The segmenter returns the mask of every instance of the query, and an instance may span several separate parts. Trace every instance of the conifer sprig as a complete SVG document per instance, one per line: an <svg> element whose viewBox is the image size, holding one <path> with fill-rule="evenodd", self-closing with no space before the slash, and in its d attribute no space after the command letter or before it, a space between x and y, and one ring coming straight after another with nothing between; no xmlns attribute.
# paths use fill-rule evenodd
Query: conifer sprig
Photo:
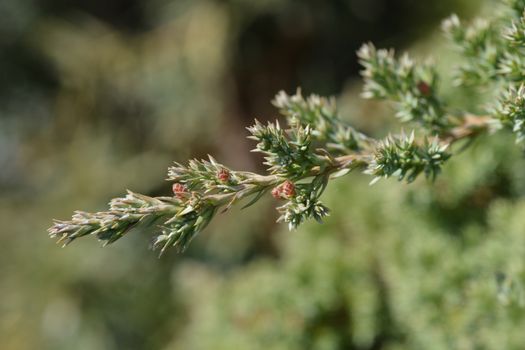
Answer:
<svg viewBox="0 0 525 350"><path fill-rule="evenodd" d="M492 109L492 113L496 119L498 127L506 127L512 130L516 135L516 140L519 144L525 140L525 86L521 84L520 88L510 87L508 91L505 91Z"/></svg>
<svg viewBox="0 0 525 350"><path fill-rule="evenodd" d="M374 182L384 177L394 176L401 180L406 179L408 183L414 181L422 171L427 178L434 180L439 173L444 162L450 158L450 154L446 151L450 144L440 144L436 137L430 142L426 137L422 145L418 145L414 140L414 133L412 132L409 136L403 135L396 137L391 136L380 142L368 167L366 173L375 176Z"/></svg>
<svg viewBox="0 0 525 350"><path fill-rule="evenodd" d="M168 180L173 182L173 197L149 197L129 191L126 197L111 200L109 211L93 213L77 212L70 221L57 221L49 230L50 235L65 245L82 236L93 235L106 244L116 241L134 227L157 224L159 232L152 245L163 253L170 247L183 252L193 238L206 227L216 214L227 210L240 201L246 200L244 207L252 205L266 193L271 192L274 197L286 202L277 208L280 214L278 221L287 222L290 229L296 228L306 220L312 218L320 222L330 211L319 199L331 179L344 175L353 170L360 169L374 176L374 181L392 176L412 182L423 171L427 177L434 178L438 174L442 165L450 156L446 151L448 144L457 140L473 136L475 131L489 126L486 122L476 126L466 124L456 128L456 136L450 134L445 144L439 143L438 139L418 143L413 133L409 136L402 134L379 142L363 135L368 150L335 157L325 149L312 150L307 141L309 133L301 127L285 131L276 124L270 123L265 126L258 122L249 130L258 142L256 150L267 154L270 175L261 175L249 172L234 171L219 163L210 156L208 160L191 160L187 166L177 163L168 169Z"/></svg>
<svg viewBox="0 0 525 350"><path fill-rule="evenodd" d="M344 123L339 120L335 101L333 98L329 99L314 94L304 99L299 88L295 95L290 96L283 91L279 92L272 102L286 119L288 125L301 125L304 127L308 126L311 130L311 139L324 146L335 155L361 151L370 147L370 138Z"/></svg>
<svg viewBox="0 0 525 350"><path fill-rule="evenodd" d="M476 19L470 24L463 24L455 14L443 22L442 29L456 45L466 60L456 68L456 85L477 86L484 87L495 81L520 85L525 77L523 72L525 67L524 52L525 23L523 16L525 5L524 0L503 0L505 6L499 11L494 11L499 14L489 19Z"/></svg>
<svg viewBox="0 0 525 350"><path fill-rule="evenodd" d="M51 236L58 238L58 242L67 245L77 238L87 235L94 235L105 244L111 243L120 238L132 228L139 224L150 224L161 218L175 215L179 210L181 201L173 197L160 197L154 198L128 191L126 197L113 199L109 204L109 210L105 212L91 213L79 211L75 213L70 221L62 221L56 220L54 225L49 231Z"/></svg>
<svg viewBox="0 0 525 350"><path fill-rule="evenodd" d="M254 151L263 153L268 174L264 175L243 171L235 171L220 163L210 156L208 160L192 160L186 165L176 163L168 169L168 179L173 185L173 195L164 197L150 197L130 192L125 197L112 200L107 211L94 213L76 212L70 221L56 221L49 231L50 235L65 245L82 236L93 235L106 244L116 241L134 227L156 225L158 233L151 244L163 253L171 247L182 252L195 236L205 228L217 214L226 211L241 201L246 208L268 193L283 203L276 208L280 214L278 221L286 222L291 230L311 218L320 222L330 211L320 200L325 189L333 179L357 169L372 176L372 183L391 176L411 183L422 174L433 181L453 154L453 144L462 140L471 140L482 133L504 129L513 130L519 143L525 139L525 78L523 74L525 46L525 20L522 15L525 5L525 0L507 0L506 16L486 21L480 20L469 26L464 26L455 15L444 22L443 27L453 41L460 47L466 63L458 69L458 82L463 85L472 83L505 87L505 91L482 116L465 111L452 115L438 90L439 74L431 64L421 64L404 55L397 58L392 50L378 50L371 44L364 45L357 54L364 69L362 73L364 80L363 97L393 101L398 119L418 129L407 134L403 132L377 140L362 133L340 120L334 100L312 95L304 98L299 90L293 96L280 91L272 102L286 121L283 127L278 121L264 124L257 121L249 128L250 138L257 142Z"/></svg>

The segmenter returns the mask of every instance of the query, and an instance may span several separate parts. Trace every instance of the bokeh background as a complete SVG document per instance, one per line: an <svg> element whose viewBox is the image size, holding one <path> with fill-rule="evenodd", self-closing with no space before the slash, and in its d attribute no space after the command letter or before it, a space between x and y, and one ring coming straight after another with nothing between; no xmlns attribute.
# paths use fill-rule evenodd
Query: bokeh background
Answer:
<svg viewBox="0 0 525 350"><path fill-rule="evenodd" d="M435 185L422 180L408 186L392 180L368 188L368 177L356 173L334 182L325 196L332 213L324 225L310 223L293 233L276 224L275 202L269 197L241 213L237 210L219 216L195 241L185 254L168 253L160 259L149 249L150 231L137 231L103 250L95 239L83 239L62 250L45 233L53 218L67 219L75 209L102 211L108 201L129 189L150 195L168 194L171 186L163 180L170 163L213 154L220 162L237 169L264 171L244 128L256 118L266 120L277 118L270 101L279 90L337 96L342 117L360 129L380 137L399 128L388 105L361 101L356 50L364 41L411 52L418 58L434 55L443 75L442 91L449 104L478 111L481 105L471 92L449 89L454 55L440 33L439 22L454 11L466 19L492 7L479 0L90 0L2 0L0 8L0 349L521 349L525 343L522 279L525 238L523 234L525 167L519 150L507 135L482 140L450 161Z"/></svg>

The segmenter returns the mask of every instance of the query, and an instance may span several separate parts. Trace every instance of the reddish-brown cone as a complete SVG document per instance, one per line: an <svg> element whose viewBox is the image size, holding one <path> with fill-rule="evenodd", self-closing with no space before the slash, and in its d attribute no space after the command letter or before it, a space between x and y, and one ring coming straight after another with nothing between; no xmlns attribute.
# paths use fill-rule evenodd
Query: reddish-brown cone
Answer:
<svg viewBox="0 0 525 350"><path fill-rule="evenodd" d="M431 95L431 88L426 82L422 81L420 81L417 85L417 87L419 91L423 96L427 97Z"/></svg>
<svg viewBox="0 0 525 350"><path fill-rule="evenodd" d="M273 188L271 192L272 196L276 199L281 199L281 190L280 186L276 186L278 187Z"/></svg>
<svg viewBox="0 0 525 350"><path fill-rule="evenodd" d="M288 180L286 180L286 181L273 189L271 193L274 198L279 199L288 199L294 197L296 192L295 191L295 187L294 183Z"/></svg>
<svg viewBox="0 0 525 350"><path fill-rule="evenodd" d="M223 168L217 172L217 176L218 180L222 183L228 183L230 179L230 173L227 169Z"/></svg>
<svg viewBox="0 0 525 350"><path fill-rule="evenodd" d="M185 185L180 183L174 183L172 187L173 192L178 199L184 199L187 193L187 189Z"/></svg>
<svg viewBox="0 0 525 350"><path fill-rule="evenodd" d="M282 195L286 198L290 198L295 196L295 186L292 181L287 180L281 185L282 189Z"/></svg>

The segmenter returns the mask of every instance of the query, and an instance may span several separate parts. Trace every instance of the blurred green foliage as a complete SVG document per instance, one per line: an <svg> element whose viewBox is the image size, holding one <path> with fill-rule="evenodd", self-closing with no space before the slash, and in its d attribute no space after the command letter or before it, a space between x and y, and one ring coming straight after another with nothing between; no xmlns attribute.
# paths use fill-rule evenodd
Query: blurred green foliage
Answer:
<svg viewBox="0 0 525 350"><path fill-rule="evenodd" d="M327 204L336 209L333 216L323 225L309 224L305 230L281 235L282 256L279 261L257 261L225 278L214 278L201 263L183 268L175 278L188 286L185 296L199 299L198 307L193 308L190 326L182 338L176 338L174 348L213 349L247 348L264 349L520 349L524 341L522 329L525 321L525 309L523 249L523 219L525 203L521 197L523 193L524 161L519 151L513 151L513 142L503 138L492 140L485 138L452 162L435 186L420 182L413 186L382 183L370 188L366 178L354 178L331 189ZM200 285L214 279L215 288L202 290Z"/></svg>
<svg viewBox="0 0 525 350"><path fill-rule="evenodd" d="M434 32L441 18L453 11L471 15L481 5L476 1L369 1L349 0L315 1L272 0L105 2L8 0L0 3L4 19L0 24L0 213L0 348L9 349L521 349L524 343L524 296L523 231L525 169L522 155L508 135L477 140L475 145L449 163L435 185L420 181L410 186L391 181L368 187L368 178L355 175L335 181L325 197L333 212L324 225L309 224L295 233L273 223L277 217L270 199L241 213L225 214L196 241L185 255L168 254L161 259L143 246L151 238L137 233L105 250L89 239L61 251L44 233L52 218L66 218L74 209L99 210L108 199L122 194L126 188L153 195L170 191L161 180L171 162L212 153L222 162L238 169L256 168L259 160L246 156L253 145L246 141L244 128L255 117L276 115L268 100L280 89L294 90L299 84L310 92L340 95L341 113L367 132L382 134L393 121L390 110L376 104L357 100L355 50L363 41L372 40L379 46L413 47L422 55L437 53L438 67L447 72L454 57L441 54L442 45ZM443 89L451 102L474 110L482 102L449 89L447 79Z"/></svg>

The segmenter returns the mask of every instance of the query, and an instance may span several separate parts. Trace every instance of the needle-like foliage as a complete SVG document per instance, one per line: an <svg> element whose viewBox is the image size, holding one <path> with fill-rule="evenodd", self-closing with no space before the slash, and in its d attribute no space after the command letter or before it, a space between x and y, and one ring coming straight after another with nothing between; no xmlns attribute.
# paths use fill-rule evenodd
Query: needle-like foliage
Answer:
<svg viewBox="0 0 525 350"><path fill-rule="evenodd" d="M372 183L391 176L411 183L421 174L433 181L454 153L453 143L463 140L470 141L484 132L508 129L515 133L519 142L525 139L525 21L522 14L525 9L525 0L508 0L503 14L489 20L479 19L464 25L456 15L444 21L443 29L459 49L464 58L455 71L458 90L467 85L491 86L502 91L497 101L487 101L487 108L482 115L450 108L439 91L440 74L430 61L418 62L405 54L397 58L393 50L376 49L372 44L364 44L358 53L364 79L363 98L391 101L399 120L418 132L407 133L401 131L383 139L374 139L340 120L334 99L312 95L304 97L299 89L293 96L280 91L272 102L284 118L284 124L277 121L264 124L257 121L248 130L256 145L253 151L263 153L268 174L232 170L210 156L208 160L192 160L186 165L175 163L168 171L168 179L173 185L173 195L164 197L150 197L130 192L126 197L112 200L108 211L93 213L78 212L68 221L58 221L48 230L51 236L66 245L78 237L93 235L106 244L114 242L136 226L156 226L158 233L152 244L163 253L171 246L182 252L194 237L206 227L216 215L243 201L245 207L251 205L268 193L283 204L278 206L279 219L293 229L312 218L320 222L330 211L320 200L324 190L334 178L359 170L372 176Z"/></svg>

